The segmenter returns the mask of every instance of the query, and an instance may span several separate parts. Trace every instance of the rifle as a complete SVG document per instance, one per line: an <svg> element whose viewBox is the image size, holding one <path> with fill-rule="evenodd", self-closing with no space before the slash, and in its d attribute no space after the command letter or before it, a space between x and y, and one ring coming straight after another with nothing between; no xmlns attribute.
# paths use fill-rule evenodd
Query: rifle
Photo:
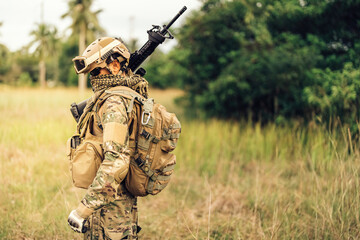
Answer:
<svg viewBox="0 0 360 240"><path fill-rule="evenodd" d="M164 25L162 29L159 25L152 25L152 29L147 31L148 35L148 40L140 49L133 52L130 56L128 68L132 70L136 74L140 74L138 75L143 76L146 74L146 70L143 68L139 68L142 63L153 53L155 49L167 39L172 39L174 38L169 29L174 22L186 11L187 7L185 5L172 20L166 25ZM78 104L72 102L70 110L76 122L78 122L82 114L87 102L90 99L86 99Z"/></svg>

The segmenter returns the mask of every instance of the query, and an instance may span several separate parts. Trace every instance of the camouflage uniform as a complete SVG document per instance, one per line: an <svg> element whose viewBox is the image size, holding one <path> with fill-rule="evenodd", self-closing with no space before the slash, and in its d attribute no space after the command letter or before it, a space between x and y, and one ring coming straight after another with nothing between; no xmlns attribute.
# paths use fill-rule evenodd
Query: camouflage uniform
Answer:
<svg viewBox="0 0 360 240"><path fill-rule="evenodd" d="M89 187L77 210L80 212L92 213L88 220L89 229L85 234L84 239L137 239L137 199L127 191L122 181L125 177L128 170L130 159L130 155L128 147L129 137L127 124L128 120L127 109L129 105L129 101L119 96L109 96L99 110L103 132L98 126L95 130L95 134L103 134L103 146L104 158L95 178ZM115 133L114 129L123 131L121 135Z"/></svg>

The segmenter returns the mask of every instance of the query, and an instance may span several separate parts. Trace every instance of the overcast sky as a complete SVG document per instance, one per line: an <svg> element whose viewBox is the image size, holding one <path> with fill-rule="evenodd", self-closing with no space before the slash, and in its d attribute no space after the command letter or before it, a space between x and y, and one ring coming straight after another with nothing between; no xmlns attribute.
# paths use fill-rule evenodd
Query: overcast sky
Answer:
<svg viewBox="0 0 360 240"><path fill-rule="evenodd" d="M100 24L106 31L108 36L118 37L119 36L126 40L131 37L139 39L141 45L146 42L147 38L146 30L149 30L153 24L157 25L161 25L170 21L172 17L176 15L183 6L187 6L188 9L182 16L173 26L177 26L184 20L191 10L198 9L201 4L200 0L181 0L176 1L164 0L132 0L128 1L120 0L94 0L94 4L92 10L102 9L103 11L98 15ZM43 18L45 23L51 24L56 26L61 34L69 34L70 30L66 30L72 22L70 18L61 19L61 16L68 11L68 0L20 0L14 1L4 0L0 0L0 22L4 22L0 29L0 43L4 44L12 51L17 50L31 41L30 33L36 26L35 24L41 22L41 9L43 4ZM174 41L167 41L170 43L164 43L164 46L160 46L164 51L174 45Z"/></svg>

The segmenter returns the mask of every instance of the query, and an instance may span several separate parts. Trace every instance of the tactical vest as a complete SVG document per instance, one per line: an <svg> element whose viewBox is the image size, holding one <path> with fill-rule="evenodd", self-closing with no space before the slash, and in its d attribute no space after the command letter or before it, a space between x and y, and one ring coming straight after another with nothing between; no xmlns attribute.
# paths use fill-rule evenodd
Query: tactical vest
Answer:
<svg viewBox="0 0 360 240"><path fill-rule="evenodd" d="M125 179L125 185L129 192L136 196L145 196L149 194L155 195L166 187L174 170L176 162L176 156L171 153L175 148L181 131L181 125L175 114L167 112L164 106L155 102L152 98L146 99L139 94L128 87L118 86L107 90L97 99L92 109L84 113L78 124L78 132L68 141L70 162L74 185L78 187L88 188L94 178L103 158L102 143L102 134L99 134L102 128L99 114L98 113L100 108L107 98L115 95L120 96L130 101L127 111L128 117L130 164L128 173Z"/></svg>

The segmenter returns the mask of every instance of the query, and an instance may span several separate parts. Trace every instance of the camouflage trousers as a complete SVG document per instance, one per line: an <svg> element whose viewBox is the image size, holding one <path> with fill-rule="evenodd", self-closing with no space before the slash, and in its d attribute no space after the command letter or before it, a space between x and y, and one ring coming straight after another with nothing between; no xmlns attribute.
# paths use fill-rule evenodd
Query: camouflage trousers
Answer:
<svg viewBox="0 0 360 240"><path fill-rule="evenodd" d="M84 235L84 240L102 240L129 239L137 239L137 234L138 228L137 224L138 218L137 203L137 199L130 194L125 190L121 193L121 192L115 201L101 208L96 211L89 217L88 222L88 231Z"/></svg>

